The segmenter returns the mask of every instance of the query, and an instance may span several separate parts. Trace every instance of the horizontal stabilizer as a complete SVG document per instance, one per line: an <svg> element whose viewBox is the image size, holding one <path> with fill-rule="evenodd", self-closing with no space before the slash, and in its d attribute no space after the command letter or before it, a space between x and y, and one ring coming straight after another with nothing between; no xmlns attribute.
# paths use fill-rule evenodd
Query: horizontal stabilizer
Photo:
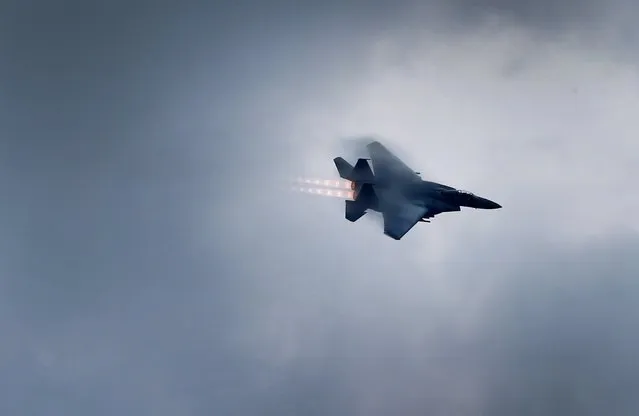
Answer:
<svg viewBox="0 0 639 416"><path fill-rule="evenodd" d="M361 201L351 201L347 200L345 203L345 218L351 222L355 222L365 214L367 209L367 205Z"/></svg>

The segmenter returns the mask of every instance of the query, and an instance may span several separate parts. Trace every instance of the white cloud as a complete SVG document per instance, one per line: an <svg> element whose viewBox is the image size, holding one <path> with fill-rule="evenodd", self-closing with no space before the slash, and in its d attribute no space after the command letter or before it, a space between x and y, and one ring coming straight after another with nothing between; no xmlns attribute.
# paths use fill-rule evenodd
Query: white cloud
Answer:
<svg viewBox="0 0 639 416"><path fill-rule="evenodd" d="M539 41L524 30L504 26L459 36L413 31L373 39L356 61L334 62L307 74L308 81L322 86L302 91L287 90L285 76L254 97L256 109L270 107L277 95L277 112L270 122L279 137L292 144L291 156L300 159L285 169L300 165L308 176L336 177L331 161L339 138L374 134L386 139L411 166L438 181L465 188L504 204L501 211L466 211L437 217L432 224L418 226L400 243L389 240L367 223L348 224L341 216L341 203L333 199L297 207L290 202L271 202L270 208L301 228L295 234L277 237L295 239L294 244L283 243L292 255L291 264L281 267L284 248L262 248L272 261L253 260L256 272L271 278L251 294L258 315L247 321L248 345L260 345L258 356L290 370L316 359L320 363L328 363L336 332L351 341L361 336L360 353L383 359L385 350L414 359L414 369L390 377L402 386L415 382L422 388L460 388L457 399L434 398L449 404L482 406L485 368L454 369L436 357L458 353L459 345L475 345L494 328L495 305L505 301L514 279L535 280L525 269L551 261L548 252L578 249L595 235L605 236L618 227L639 229L634 214L639 207L639 198L627 186L638 170L639 142L632 140L639 124L631 109L639 107L636 94L639 78L633 68L601 50L586 50L580 42L569 39ZM365 374L383 372L383 364L351 359L346 373L353 377L354 400L364 408L378 404L381 393L392 390L392 384ZM243 192L247 207L255 207L264 196ZM396 392L383 403L420 401ZM314 261L321 258L323 253L350 252L350 257L337 256L313 266ZM243 225L255 235L266 230L254 221ZM448 379L439 381L427 371L448 373ZM552 278L561 279L559 267L551 266ZM335 290L333 298L326 299L327 287ZM283 220L265 215L282 226Z"/></svg>
<svg viewBox="0 0 639 416"><path fill-rule="evenodd" d="M499 32L493 29L460 36L443 36L423 31L412 31L400 37L382 37L369 45L370 71L363 73L354 72L327 83L328 87L302 98L291 92L291 102L283 106L287 137L306 143L310 135L324 143L311 146L305 161L310 170L321 170L333 176L327 144L336 138L372 133L380 135L406 152L410 165L443 182L466 188L503 203L504 209L498 213L465 213L450 220L446 230L473 227L487 222L495 229L514 222L528 222L535 229L542 227L559 240L578 240L620 226L639 228L633 214L639 207L639 197L628 188L637 172L639 145L634 136L639 127L639 119L633 116L639 105L639 79L634 66L618 61L601 49L589 50L576 40L536 41L525 31L505 26Z"/></svg>

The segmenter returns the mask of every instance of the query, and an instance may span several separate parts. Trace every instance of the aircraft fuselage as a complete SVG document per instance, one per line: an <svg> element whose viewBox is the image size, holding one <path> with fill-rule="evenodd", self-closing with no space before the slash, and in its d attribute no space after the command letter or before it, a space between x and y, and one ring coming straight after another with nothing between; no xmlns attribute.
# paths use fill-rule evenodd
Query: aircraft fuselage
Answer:
<svg viewBox="0 0 639 416"><path fill-rule="evenodd" d="M377 183L373 185L374 188L391 186L397 189L402 195L415 204L428 206L429 210L427 214L424 218L430 218L440 213L461 211L461 207L468 207L478 209L494 209L501 208L501 205L485 198L480 197L469 192L463 191L450 186L434 182L426 181L403 184L389 184ZM371 210L379 212L379 207L375 206L370 206Z"/></svg>

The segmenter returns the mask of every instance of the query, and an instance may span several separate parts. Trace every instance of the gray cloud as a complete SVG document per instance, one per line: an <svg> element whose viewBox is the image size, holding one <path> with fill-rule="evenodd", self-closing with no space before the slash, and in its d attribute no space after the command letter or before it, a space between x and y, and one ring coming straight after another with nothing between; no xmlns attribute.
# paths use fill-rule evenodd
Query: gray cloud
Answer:
<svg viewBox="0 0 639 416"><path fill-rule="evenodd" d="M626 184L636 173L636 61L619 59L619 50L631 57L616 17L625 9L615 3L585 5L579 14L571 2L552 13L562 25L549 24L545 14L560 6L447 3L428 6L330 2L291 9L272 5L202 9L186 4L171 10L142 3L119 7L18 5L2 14L1 185L4 194L0 264L0 325L5 339L0 347L0 408L4 414L367 414L634 414L637 371L634 361L637 293L637 200ZM280 178L298 174L331 175L337 140L371 133L386 138L412 166L439 180L484 194L504 204L500 213L463 212L415 229L401 245L384 238L372 222L345 223L340 202L276 191ZM586 49L578 38L593 22L603 30L589 33L596 47ZM508 19L492 26L482 19L495 11ZM538 37L549 25L567 36Z"/></svg>

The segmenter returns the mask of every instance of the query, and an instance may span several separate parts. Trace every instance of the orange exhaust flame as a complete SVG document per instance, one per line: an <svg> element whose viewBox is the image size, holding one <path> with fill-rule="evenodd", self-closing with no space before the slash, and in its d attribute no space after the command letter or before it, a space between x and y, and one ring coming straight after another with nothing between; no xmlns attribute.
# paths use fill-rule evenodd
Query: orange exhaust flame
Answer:
<svg viewBox="0 0 639 416"><path fill-rule="evenodd" d="M350 181L340 180L331 179L331 180L327 179L323 179L305 178L299 177L294 181L301 184L315 185L319 186L335 188L350 189L352 188Z"/></svg>
<svg viewBox="0 0 639 416"><path fill-rule="evenodd" d="M322 196L340 198L348 200L354 200L354 193L351 191L330 189L318 188L297 187L293 187L292 190L298 192L317 195Z"/></svg>

